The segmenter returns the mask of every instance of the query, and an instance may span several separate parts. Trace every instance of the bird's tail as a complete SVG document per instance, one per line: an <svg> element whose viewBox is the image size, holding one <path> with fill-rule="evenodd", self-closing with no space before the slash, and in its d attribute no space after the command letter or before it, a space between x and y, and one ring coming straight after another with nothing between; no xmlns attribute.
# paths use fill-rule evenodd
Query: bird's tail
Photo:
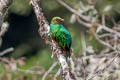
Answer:
<svg viewBox="0 0 120 80"><path fill-rule="evenodd" d="M65 54L66 60L67 62L70 58L72 54L72 49L71 49L67 51L66 52L66 56Z"/></svg>

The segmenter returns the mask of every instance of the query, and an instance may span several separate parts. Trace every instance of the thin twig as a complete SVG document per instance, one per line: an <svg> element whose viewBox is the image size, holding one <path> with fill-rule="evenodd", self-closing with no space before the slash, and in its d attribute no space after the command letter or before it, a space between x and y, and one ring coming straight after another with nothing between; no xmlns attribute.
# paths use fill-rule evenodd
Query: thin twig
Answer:
<svg viewBox="0 0 120 80"><path fill-rule="evenodd" d="M64 7L73 13L79 16L83 19L87 21L91 21L90 20L87 16L84 16L77 11L72 8L64 2L61 0L57 0L57 2L64 6Z"/></svg>
<svg viewBox="0 0 120 80"><path fill-rule="evenodd" d="M83 67L84 79L85 80L86 80L86 74L85 65L83 61L83 57L81 60Z"/></svg>
<svg viewBox="0 0 120 80"><path fill-rule="evenodd" d="M12 62L8 60L6 60L0 57L0 60L5 63L6 63L7 65L8 63L11 68L11 70L22 72L30 74L42 75L44 72L44 70L40 71L35 71L28 69L30 70L25 70L18 68L16 64L18 64L16 62Z"/></svg>
<svg viewBox="0 0 120 80"><path fill-rule="evenodd" d="M87 52L86 48L86 44L84 32L81 32L81 36L82 46L82 50L83 56L86 56L86 50Z"/></svg>
<svg viewBox="0 0 120 80"><path fill-rule="evenodd" d="M52 72L52 71L56 66L58 63L57 62L53 63L53 64L44 75L43 74L42 80L46 80L47 75L51 72Z"/></svg>
<svg viewBox="0 0 120 80"><path fill-rule="evenodd" d="M54 80L57 80L57 77L60 75L61 69L60 67L59 69L56 73L54 77Z"/></svg>
<svg viewBox="0 0 120 80"><path fill-rule="evenodd" d="M26 73L30 74L41 75L45 72L43 70L41 71L37 71L29 70L25 70L18 68L17 67L17 71Z"/></svg>
<svg viewBox="0 0 120 80"><path fill-rule="evenodd" d="M79 19L81 18L77 17L77 20L79 24L81 24L86 27L90 28L91 26L91 24L89 24Z"/></svg>
<svg viewBox="0 0 120 80"><path fill-rule="evenodd" d="M106 64L106 65L103 69L97 70L96 69L95 73L91 73L93 74L86 79L87 80L91 80L92 79L97 75L101 73L106 69L110 67L110 66L114 61L117 56L118 58L119 52L116 53L116 54L110 62ZM98 69L98 68L99 67L95 68Z"/></svg>
<svg viewBox="0 0 120 80"><path fill-rule="evenodd" d="M103 12L102 17L102 25L105 25L105 14Z"/></svg>
<svg viewBox="0 0 120 80"><path fill-rule="evenodd" d="M113 50L115 50L110 44L105 42L106 41L101 40L95 32L94 34L95 38L102 44L106 46L107 47L108 47Z"/></svg>
<svg viewBox="0 0 120 80"><path fill-rule="evenodd" d="M120 32L118 32L109 28L109 27L99 24L96 24L96 26L98 26L99 28L99 26L103 28L101 29L105 29L104 30L109 32L112 33L116 34L119 38L120 36Z"/></svg>
<svg viewBox="0 0 120 80"><path fill-rule="evenodd" d="M71 12L79 16L79 17L84 19L85 20L88 18L85 18L85 16L81 14L78 13L80 12L78 12L74 9L69 6L61 0L57 0L57 1ZM98 26L103 27L103 29L107 31L115 34L120 37L120 33L113 30L104 25L103 25L96 23L96 26L100 27ZM82 21L78 18L79 23L87 27L90 27L91 25ZM84 17L83 18L83 16L84 16ZM91 21L91 23L92 23L92 22Z"/></svg>
<svg viewBox="0 0 120 80"><path fill-rule="evenodd" d="M0 36L1 37L6 33L9 27L9 24L6 22L4 22L1 27Z"/></svg>
<svg viewBox="0 0 120 80"><path fill-rule="evenodd" d="M4 20L6 14L5 13L7 12L8 8L10 5L12 1L13 0L0 0L0 28Z"/></svg>
<svg viewBox="0 0 120 80"><path fill-rule="evenodd" d="M1 52L0 53L0 57L10 52L14 51L14 48L10 47L12 48L9 48Z"/></svg>

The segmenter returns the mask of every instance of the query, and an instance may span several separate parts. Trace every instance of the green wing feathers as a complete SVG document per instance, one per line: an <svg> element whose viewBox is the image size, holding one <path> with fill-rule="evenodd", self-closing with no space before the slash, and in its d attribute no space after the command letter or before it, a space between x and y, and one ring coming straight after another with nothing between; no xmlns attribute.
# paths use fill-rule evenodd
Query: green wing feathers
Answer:
<svg viewBox="0 0 120 80"><path fill-rule="evenodd" d="M71 36L68 31L64 28L61 28L56 35L56 41L58 42L59 46L66 50L69 50L71 46Z"/></svg>
<svg viewBox="0 0 120 80"><path fill-rule="evenodd" d="M51 24L50 25L50 34L52 38L55 38L56 36L56 34L60 28L60 25L56 24L57 25Z"/></svg>
<svg viewBox="0 0 120 80"><path fill-rule="evenodd" d="M50 24L50 32L51 36L58 44L62 49L68 51L66 52L70 52L70 48L72 43L72 38L70 34L67 30L68 29L65 29L63 25L55 24ZM69 54L68 53L68 55L69 55Z"/></svg>

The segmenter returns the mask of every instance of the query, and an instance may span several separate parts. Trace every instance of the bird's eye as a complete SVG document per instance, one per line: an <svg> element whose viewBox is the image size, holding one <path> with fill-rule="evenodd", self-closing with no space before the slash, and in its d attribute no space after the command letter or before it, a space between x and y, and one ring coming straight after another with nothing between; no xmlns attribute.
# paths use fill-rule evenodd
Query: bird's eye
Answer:
<svg viewBox="0 0 120 80"><path fill-rule="evenodd" d="M59 21L57 18L56 21Z"/></svg>

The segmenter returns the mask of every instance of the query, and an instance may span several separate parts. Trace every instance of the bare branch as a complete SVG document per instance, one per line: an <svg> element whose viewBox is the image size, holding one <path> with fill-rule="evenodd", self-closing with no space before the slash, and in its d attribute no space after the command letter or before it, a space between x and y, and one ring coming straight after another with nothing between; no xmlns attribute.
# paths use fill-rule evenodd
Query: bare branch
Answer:
<svg viewBox="0 0 120 80"><path fill-rule="evenodd" d="M102 17L102 25L105 25L105 14L103 12Z"/></svg>
<svg viewBox="0 0 120 80"><path fill-rule="evenodd" d="M91 26L91 24L89 24L79 19L81 18L77 17L77 19L78 23L86 27L90 28Z"/></svg>
<svg viewBox="0 0 120 80"><path fill-rule="evenodd" d="M109 28L109 27L99 24L96 24L96 26L101 27L104 29L102 30L108 31L108 32L116 34L119 38L120 36L120 32L118 32Z"/></svg>
<svg viewBox="0 0 120 80"><path fill-rule="evenodd" d="M6 60L5 59L0 57L0 60L5 63L8 64L9 64L9 65L11 69L11 70L16 71L22 72L30 74L42 75L44 72L44 70L38 71L30 70L32 69L25 70L18 68L17 65L16 61L12 61Z"/></svg>
<svg viewBox="0 0 120 80"><path fill-rule="evenodd" d="M108 61L108 62L104 68L99 70L94 70L96 71L94 72L89 76L88 77L86 80L91 80L92 79L97 75L101 73L106 69L109 67L110 67L110 66L114 61L116 58L117 56L118 58L119 52L117 52L117 53L113 58L112 60ZM99 66L97 66L96 69L98 69Z"/></svg>
<svg viewBox="0 0 120 80"><path fill-rule="evenodd" d="M17 67L17 71L27 73L32 74L41 75L45 72L43 70L41 71L37 71L29 70L25 70L18 68Z"/></svg>
<svg viewBox="0 0 120 80"><path fill-rule="evenodd" d="M59 69L55 75L54 78L54 80L57 80L57 77L60 75L61 69L60 67Z"/></svg>
<svg viewBox="0 0 120 80"><path fill-rule="evenodd" d="M82 44L82 52L83 56L86 56L86 50L87 52L86 47L87 49L86 44L84 32L81 32L81 36Z"/></svg>
<svg viewBox="0 0 120 80"><path fill-rule="evenodd" d="M71 12L78 15L80 18L84 19L84 20L88 18L84 18L85 16L81 14L79 15L79 12L77 12L75 9L72 8L65 3L62 0L57 0L62 5L66 8ZM118 36L120 37L120 33L119 32L117 32L104 25L102 25L97 23L95 25L99 27L103 27L104 30L106 30L106 31L116 34ZM87 27L91 27L91 25L85 22L80 20L77 16L77 19L79 23ZM105 21L103 20L103 24L106 24L104 23ZM103 19L104 19L105 16L103 15ZM92 23L92 22L89 22ZM86 20L86 21L88 21ZM84 16L84 17L83 16Z"/></svg>
<svg viewBox="0 0 120 80"><path fill-rule="evenodd" d="M95 33L94 34L95 38L102 44L109 48L113 50L115 50L110 44L103 41L104 40L99 39L98 35Z"/></svg>
<svg viewBox="0 0 120 80"><path fill-rule="evenodd" d="M8 9L9 5L11 4L12 0L0 0L0 28L2 24L5 16L7 14L5 14Z"/></svg>
<svg viewBox="0 0 120 80"><path fill-rule="evenodd" d="M0 52L0 57L10 52L14 51L14 48L9 48L7 49L2 52Z"/></svg>
<svg viewBox="0 0 120 80"><path fill-rule="evenodd" d="M87 16L84 16L77 11L72 8L64 2L61 0L57 0L58 4L59 3L67 9L73 13L77 15L83 19L87 21L91 21L90 20Z"/></svg>
<svg viewBox="0 0 120 80"><path fill-rule="evenodd" d="M104 71L109 68L114 61L115 61L116 57L120 56L119 55L119 53L120 47L119 49L120 45L119 43L120 39L119 41L120 35L120 29L116 28L118 27L115 28L115 26L117 26L115 21L113 21L114 25L112 30L109 26L106 26L105 23L105 16L103 13L102 17L102 21L101 19L102 24L98 23L97 19L96 18L93 22L93 20L86 22L88 21L83 18L87 16L85 16L82 14L81 14L76 10L72 8L65 3L61 0L57 0L60 4L66 8L71 12L73 12L71 13L78 15L76 16L78 23L79 23L86 27L90 28L95 27L95 31L93 31L94 36L96 39L98 41L102 44L107 47L107 52L106 51L106 49L103 49L103 51L100 52L103 52L104 51L104 55L106 55L106 54L107 53L111 53L111 51L114 51L114 54L111 56L113 59L110 58L110 56L109 57L110 59L107 61L105 66L103 67L105 68L99 69L100 65L97 65L93 71L89 70L87 71L91 72L89 76L88 74L87 80L92 80L92 78L93 78L97 75L99 75ZM96 32L96 28L99 30L107 32L105 34L103 33L102 35L98 35ZM96 57L99 57L97 54ZM87 57L89 56L85 56L83 57ZM107 55L111 55L110 54L107 54ZM101 57L103 58L106 56L102 57L104 56ZM102 39L99 38L104 38ZM112 56L114 55L115 55L116 56Z"/></svg>
<svg viewBox="0 0 120 80"><path fill-rule="evenodd" d="M1 27L0 36L0 37L4 36L4 35L7 31L9 27L9 24L6 22L4 22Z"/></svg>
<svg viewBox="0 0 120 80"><path fill-rule="evenodd" d="M55 67L57 64L57 62L53 63L53 64L45 74L43 75L42 80L47 80L45 79L50 72L52 72L52 71Z"/></svg>
<svg viewBox="0 0 120 80"><path fill-rule="evenodd" d="M52 41L52 43L51 41L49 45L51 46L52 52L53 53L55 54L61 66L62 70L62 76L63 80L76 80L73 74L70 72L69 67L67 63L66 59L62 53L62 52L58 45ZM42 13L39 6L38 5L38 1L40 0L31 0L31 4L32 4L34 10L37 17L38 22L40 27L39 28L39 32L42 38L46 41L48 38L49 40L49 33L50 27L43 14L43 11Z"/></svg>

